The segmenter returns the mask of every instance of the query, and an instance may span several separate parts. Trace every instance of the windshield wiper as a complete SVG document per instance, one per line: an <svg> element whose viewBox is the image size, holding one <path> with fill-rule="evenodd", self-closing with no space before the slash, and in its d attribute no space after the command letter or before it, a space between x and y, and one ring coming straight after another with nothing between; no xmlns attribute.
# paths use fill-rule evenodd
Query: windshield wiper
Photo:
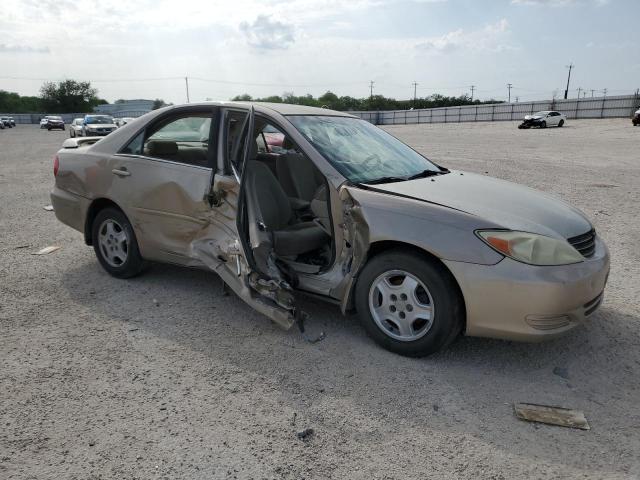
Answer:
<svg viewBox="0 0 640 480"><path fill-rule="evenodd" d="M438 171L430 170L426 169L428 170L423 170L423 171L407 177L407 180L411 180L420 178L424 178L449 173L449 170L444 170Z"/></svg>
<svg viewBox="0 0 640 480"><path fill-rule="evenodd" d="M361 183L366 184L382 184L389 183L406 181L408 179L404 177L385 176L387 177L382 177L375 179L361 182Z"/></svg>

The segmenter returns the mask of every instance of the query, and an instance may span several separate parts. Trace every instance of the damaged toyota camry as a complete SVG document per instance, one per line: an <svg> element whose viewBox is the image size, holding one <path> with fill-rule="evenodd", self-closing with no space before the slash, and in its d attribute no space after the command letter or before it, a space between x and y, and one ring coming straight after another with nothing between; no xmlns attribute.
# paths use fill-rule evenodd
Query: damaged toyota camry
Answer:
<svg viewBox="0 0 640 480"><path fill-rule="evenodd" d="M609 251L581 211L550 195L490 177L448 169L434 163L384 131L347 113L285 104L218 102L167 107L145 115L103 138L68 138L54 159L55 184L51 197L57 219L83 233L86 244L93 246L100 265L113 277L128 278L140 274L147 260L213 270L245 302L285 328L302 325L307 315L299 306L299 295L310 295L338 304L343 313L356 311L369 335L384 348L408 356L424 356L442 349L460 334L527 341L553 338L577 326L600 306L609 270ZM282 140L277 146L267 139L276 132Z"/></svg>

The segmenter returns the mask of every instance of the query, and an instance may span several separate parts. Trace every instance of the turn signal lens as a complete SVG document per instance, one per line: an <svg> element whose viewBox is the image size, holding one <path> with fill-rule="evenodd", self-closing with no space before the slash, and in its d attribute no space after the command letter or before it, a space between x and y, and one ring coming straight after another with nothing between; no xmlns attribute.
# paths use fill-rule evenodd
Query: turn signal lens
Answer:
<svg viewBox="0 0 640 480"><path fill-rule="evenodd" d="M538 266L563 265L581 262L585 258L566 241L541 235L525 232L484 230L476 232L479 237L492 248L501 254L520 262Z"/></svg>

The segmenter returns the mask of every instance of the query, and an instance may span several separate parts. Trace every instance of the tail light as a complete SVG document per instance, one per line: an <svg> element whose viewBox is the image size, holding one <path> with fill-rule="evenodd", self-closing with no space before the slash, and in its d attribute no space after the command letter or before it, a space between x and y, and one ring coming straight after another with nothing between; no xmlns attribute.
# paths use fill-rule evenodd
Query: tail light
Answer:
<svg viewBox="0 0 640 480"><path fill-rule="evenodd" d="M53 170L54 176L58 176L57 175L59 168L59 159L58 155L55 155L53 159Z"/></svg>

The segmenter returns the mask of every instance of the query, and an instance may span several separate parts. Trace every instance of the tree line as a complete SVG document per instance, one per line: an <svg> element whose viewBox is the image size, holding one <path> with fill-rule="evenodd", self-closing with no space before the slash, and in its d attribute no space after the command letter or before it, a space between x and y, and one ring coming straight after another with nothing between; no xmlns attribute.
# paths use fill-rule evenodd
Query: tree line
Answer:
<svg viewBox="0 0 640 480"><path fill-rule="evenodd" d="M17 93L0 90L0 112L13 113L91 113L97 105L109 103L104 99L99 98L97 89L91 86L90 82L69 79L58 82L46 82L40 87L40 96L22 96ZM167 105L162 99L154 99L154 109ZM116 103L124 102L124 100L117 100Z"/></svg>
<svg viewBox="0 0 640 480"><path fill-rule="evenodd" d="M504 103L494 99L482 101L474 99L467 95L453 96L446 96L439 94L433 94L427 97L405 100L399 100L378 95L374 95L366 98L358 98L347 96L339 96L328 90L326 93L316 98L310 94L298 96L288 92L281 96L275 95L262 98L255 98L248 94L237 95L230 100L237 101L250 101L280 103L286 103L326 108L341 111L394 110L401 110L444 107L455 106L497 103Z"/></svg>

